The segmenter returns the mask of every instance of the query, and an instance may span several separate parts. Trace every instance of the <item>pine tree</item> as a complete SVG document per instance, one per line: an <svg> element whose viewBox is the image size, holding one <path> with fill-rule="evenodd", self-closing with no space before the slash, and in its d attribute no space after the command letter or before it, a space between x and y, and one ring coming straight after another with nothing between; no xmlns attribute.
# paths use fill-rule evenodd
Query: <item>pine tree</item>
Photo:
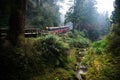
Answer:
<svg viewBox="0 0 120 80"><path fill-rule="evenodd" d="M120 44L119 46L120 42L120 0L116 0L114 5L115 9L113 13L113 28L111 33L109 37L109 41L108 50L114 55L118 55L116 56L120 55Z"/></svg>
<svg viewBox="0 0 120 80"><path fill-rule="evenodd" d="M119 65L120 59L120 0L115 0L114 8L115 8L114 12L113 13L113 19L112 17L113 21L113 28L110 34L109 33L108 42L108 47L107 48L108 52L112 54L113 59L112 64L114 67L113 68L114 72L111 74L113 74L112 78L113 76L114 80L119 80L120 78L120 63Z"/></svg>

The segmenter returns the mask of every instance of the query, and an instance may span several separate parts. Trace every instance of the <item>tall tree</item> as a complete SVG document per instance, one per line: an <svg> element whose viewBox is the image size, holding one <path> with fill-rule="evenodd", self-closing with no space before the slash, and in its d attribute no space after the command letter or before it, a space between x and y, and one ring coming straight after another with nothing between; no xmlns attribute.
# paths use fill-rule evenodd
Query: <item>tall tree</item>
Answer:
<svg viewBox="0 0 120 80"><path fill-rule="evenodd" d="M91 40L95 40L99 38L100 32L100 30L97 30L101 27L100 25L104 26L102 25L106 24L102 22L100 23L98 19L100 19L99 15L100 16L100 15L97 11L96 6L95 8L96 1L94 0L74 0L74 4L69 10L66 15L66 18L65 23L70 22L74 23L73 24L73 30L75 29L81 31L85 31L87 37L91 39ZM105 18L107 17L103 15L100 17L104 18Z"/></svg>
<svg viewBox="0 0 120 80"><path fill-rule="evenodd" d="M114 77L114 80L119 80L120 78L119 74L120 76L120 63L119 65L120 59L120 0L115 0L114 8L115 8L114 12L113 13L113 23L112 27L113 27L111 32L110 33L108 37L108 47L107 48L109 49L107 49L110 54L112 54L113 59L112 64L114 66L113 69L114 71L111 77Z"/></svg>
<svg viewBox="0 0 120 80"><path fill-rule="evenodd" d="M7 36L10 42L14 45L20 44L17 42L21 41L19 39L20 36L24 36L24 32L25 20L25 16L26 8L27 0L0 0L0 14L4 14L4 12L7 16L8 14L9 21L8 22L9 24L8 25L9 27L8 36Z"/></svg>
<svg viewBox="0 0 120 80"><path fill-rule="evenodd" d="M111 53L115 55L119 55L120 57L120 44L119 46L120 42L120 0L115 0L114 8L115 8L114 12L113 13L113 28L110 36L109 37L109 42L108 49Z"/></svg>
<svg viewBox="0 0 120 80"><path fill-rule="evenodd" d="M43 29L47 26L58 26L60 24L60 20L59 5L58 7L57 2L61 0L30 0L29 1L27 8L27 26L29 27L30 26L39 28Z"/></svg>
<svg viewBox="0 0 120 80"><path fill-rule="evenodd" d="M13 4L12 6L11 4L11 12L9 22L9 27L8 38L13 45L20 44L18 43L21 36L24 36L24 32L25 22L25 16L26 8L27 0L12 0Z"/></svg>
<svg viewBox="0 0 120 80"><path fill-rule="evenodd" d="M78 23L78 21L79 23L82 18L83 14L82 15L83 11L84 1L82 0L74 0L74 5L71 7L70 8L66 14L65 18L66 17L65 23L70 22L74 23L73 24L73 32L76 27Z"/></svg>

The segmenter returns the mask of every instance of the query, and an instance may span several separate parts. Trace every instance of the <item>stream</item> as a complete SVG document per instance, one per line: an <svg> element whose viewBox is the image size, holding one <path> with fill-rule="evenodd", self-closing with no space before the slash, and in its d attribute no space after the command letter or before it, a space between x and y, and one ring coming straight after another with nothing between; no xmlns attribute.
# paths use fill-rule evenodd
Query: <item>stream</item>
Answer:
<svg viewBox="0 0 120 80"><path fill-rule="evenodd" d="M78 65L78 69L74 72L76 73L76 77L80 80L84 80L81 75L84 74L86 74L87 67L84 66L79 63Z"/></svg>
<svg viewBox="0 0 120 80"><path fill-rule="evenodd" d="M82 77L82 75L86 74L87 68L87 67L81 64L82 54L84 54L87 50L88 49L83 49L82 51L78 53L76 58L77 60L76 67L75 65L76 71L75 70L76 77L80 80L84 80Z"/></svg>

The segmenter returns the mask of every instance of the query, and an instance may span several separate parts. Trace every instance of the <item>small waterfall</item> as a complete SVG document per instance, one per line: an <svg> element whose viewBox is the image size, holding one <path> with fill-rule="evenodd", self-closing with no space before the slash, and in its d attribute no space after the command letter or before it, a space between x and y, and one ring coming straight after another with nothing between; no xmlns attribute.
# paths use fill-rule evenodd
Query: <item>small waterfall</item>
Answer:
<svg viewBox="0 0 120 80"><path fill-rule="evenodd" d="M86 70L87 68L86 67L81 65L80 63L78 66L78 69L76 71L76 75L79 80L84 80L81 75L82 74L86 74Z"/></svg>
<svg viewBox="0 0 120 80"><path fill-rule="evenodd" d="M82 54L83 54L88 50L86 49L82 49L77 55L76 60L77 58L77 63L75 64L76 70L76 77L80 80L84 80L81 75L84 74L86 74L87 68L86 66L81 65Z"/></svg>
<svg viewBox="0 0 120 80"><path fill-rule="evenodd" d="M81 74L81 70L77 70L79 71L76 71L76 75L79 80L83 80Z"/></svg>

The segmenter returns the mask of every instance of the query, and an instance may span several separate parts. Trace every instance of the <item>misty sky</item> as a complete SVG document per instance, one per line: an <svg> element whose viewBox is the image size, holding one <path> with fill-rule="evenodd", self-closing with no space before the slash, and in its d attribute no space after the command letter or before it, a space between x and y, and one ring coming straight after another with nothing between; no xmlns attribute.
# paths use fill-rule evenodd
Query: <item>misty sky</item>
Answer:
<svg viewBox="0 0 120 80"><path fill-rule="evenodd" d="M98 12L103 13L101 12L108 11L109 15L111 15L111 12L114 10L113 5L114 0L95 0L97 1L97 5L96 5Z"/></svg>
<svg viewBox="0 0 120 80"><path fill-rule="evenodd" d="M115 0L95 0L97 1L97 5L96 5L98 12L102 13L103 12L108 11L109 15L111 15L111 12L114 10L113 5L113 1ZM60 12L64 15L65 15L67 10L69 9L70 5L74 4L72 3L74 2L69 2L69 0L65 0L64 3L59 3L60 6L61 4L62 8L61 7ZM72 1L74 0L70 0Z"/></svg>

